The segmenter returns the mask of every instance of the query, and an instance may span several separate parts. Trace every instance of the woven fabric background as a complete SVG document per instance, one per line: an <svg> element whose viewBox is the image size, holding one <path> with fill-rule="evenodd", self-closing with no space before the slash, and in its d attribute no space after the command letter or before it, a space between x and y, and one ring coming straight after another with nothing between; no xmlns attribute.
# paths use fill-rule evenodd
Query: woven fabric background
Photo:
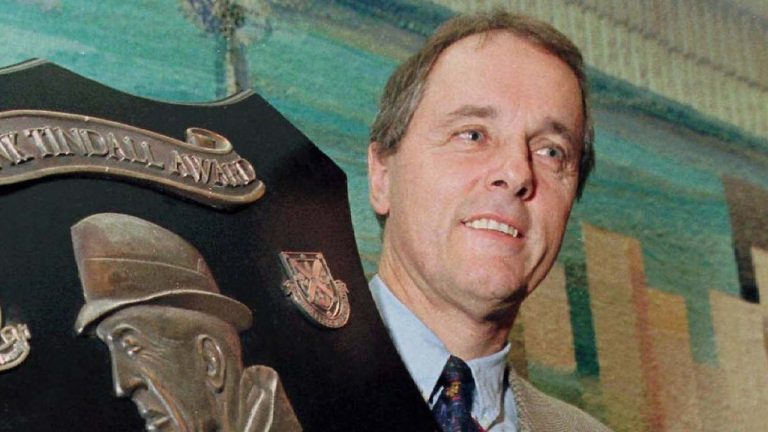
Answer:
<svg viewBox="0 0 768 432"><path fill-rule="evenodd" d="M539 388L581 407L619 431L762 431L768 421L768 338L768 139L712 117L695 108L614 76L608 70L590 67L595 106L597 167L572 215L561 256L546 282L529 298L510 336L514 348L510 361ZM368 206L365 159L368 132L384 82L396 65L415 50L438 23L456 13L447 7L418 1L243 1L260 8L246 17L242 32L249 84L303 131L346 172L357 240L366 273L373 274L379 249L379 229ZM199 22L190 1L7 0L0 5L0 23L2 27L0 65L9 65L34 57L46 59L115 88L146 97L181 102L210 101L226 96L226 44L222 36Z"/></svg>

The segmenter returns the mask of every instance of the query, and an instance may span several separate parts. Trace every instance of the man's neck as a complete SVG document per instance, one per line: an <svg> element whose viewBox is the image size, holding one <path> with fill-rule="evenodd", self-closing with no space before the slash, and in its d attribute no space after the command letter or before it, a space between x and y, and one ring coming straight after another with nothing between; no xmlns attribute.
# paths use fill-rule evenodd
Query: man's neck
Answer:
<svg viewBox="0 0 768 432"><path fill-rule="evenodd" d="M516 316L519 304L501 312L481 313L482 308L471 310L453 305L436 295L431 295L429 287L420 287L405 275L393 270L393 267L381 262L379 270L379 276L395 297L429 328L443 343L450 353L467 361L493 354L501 350L507 342L507 336Z"/></svg>

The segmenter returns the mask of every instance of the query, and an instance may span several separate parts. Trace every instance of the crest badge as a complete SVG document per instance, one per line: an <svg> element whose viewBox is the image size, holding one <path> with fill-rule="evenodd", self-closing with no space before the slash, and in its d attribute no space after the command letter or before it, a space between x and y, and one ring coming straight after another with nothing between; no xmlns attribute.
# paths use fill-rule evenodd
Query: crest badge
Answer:
<svg viewBox="0 0 768 432"><path fill-rule="evenodd" d="M319 252L280 252L280 259L287 277L283 284L283 290L310 320L325 327L334 328L343 327L349 319L350 309L346 284L340 280L334 280L323 254Z"/></svg>
<svg viewBox="0 0 768 432"><path fill-rule="evenodd" d="M28 340L31 336L28 327L24 324L9 325L2 327L2 312L0 309L0 371L4 371L15 367L22 363L28 355L30 350L30 346Z"/></svg>

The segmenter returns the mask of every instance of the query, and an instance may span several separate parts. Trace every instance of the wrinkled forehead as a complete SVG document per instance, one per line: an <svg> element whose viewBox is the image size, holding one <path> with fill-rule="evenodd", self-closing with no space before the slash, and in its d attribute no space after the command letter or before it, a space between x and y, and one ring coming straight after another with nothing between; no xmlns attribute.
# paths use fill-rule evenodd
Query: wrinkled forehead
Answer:
<svg viewBox="0 0 768 432"><path fill-rule="evenodd" d="M513 62L528 56L541 54L552 59L554 63L568 70L578 86L580 97L584 98L584 81L583 71L570 62L575 61L572 56L554 46L532 36L518 32L513 29L494 29L468 35L454 41L447 46L439 53L430 66L426 76L426 83L438 64L443 61L445 57L467 57L492 45L503 47L503 52L499 53L499 57ZM578 52L572 54L578 55Z"/></svg>
<svg viewBox="0 0 768 432"><path fill-rule="evenodd" d="M583 90L579 71L571 64L565 55L545 43L527 35L518 33L510 29L497 29L473 34L458 39L444 48L434 60L427 75L427 80L439 63L444 62L446 57L461 57L465 58L487 49L493 49L498 55L499 64L516 63L527 57L542 55L549 58L560 67L567 69L578 84L580 91ZM471 63L471 59L467 62Z"/></svg>
<svg viewBox="0 0 768 432"><path fill-rule="evenodd" d="M121 309L111 314L98 324L96 331L99 338L103 340L119 332L129 330L140 333L148 337L159 339L186 340L203 333L212 334L230 333L237 334L236 330L229 324L218 318L206 313L164 305L135 305Z"/></svg>
<svg viewBox="0 0 768 432"><path fill-rule="evenodd" d="M96 328L97 336L103 340L121 331L130 330L150 336L161 336L167 332L169 336L186 326L184 322L195 318L180 309L166 306L146 305L134 305L114 312L101 321ZM163 330L176 330L170 332Z"/></svg>
<svg viewBox="0 0 768 432"><path fill-rule="evenodd" d="M554 129L561 130L566 129L576 143L580 143L584 120L583 92L578 76L567 62L540 45L511 31L498 30L490 32L474 34L459 40L445 49L436 60L427 77L423 93L416 110L417 112L429 99L440 114L446 109L453 117L455 110L483 118L497 117L507 103L518 100L530 100L543 110L552 113Z"/></svg>

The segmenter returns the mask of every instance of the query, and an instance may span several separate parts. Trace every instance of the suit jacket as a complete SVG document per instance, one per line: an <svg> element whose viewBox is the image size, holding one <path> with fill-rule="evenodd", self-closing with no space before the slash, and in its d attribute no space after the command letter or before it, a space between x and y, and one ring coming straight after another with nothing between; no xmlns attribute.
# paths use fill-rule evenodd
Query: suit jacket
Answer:
<svg viewBox="0 0 768 432"><path fill-rule="evenodd" d="M612 432L610 429L580 409L545 394L519 376L510 368L508 380L515 397L518 413L520 428L518 432Z"/></svg>

